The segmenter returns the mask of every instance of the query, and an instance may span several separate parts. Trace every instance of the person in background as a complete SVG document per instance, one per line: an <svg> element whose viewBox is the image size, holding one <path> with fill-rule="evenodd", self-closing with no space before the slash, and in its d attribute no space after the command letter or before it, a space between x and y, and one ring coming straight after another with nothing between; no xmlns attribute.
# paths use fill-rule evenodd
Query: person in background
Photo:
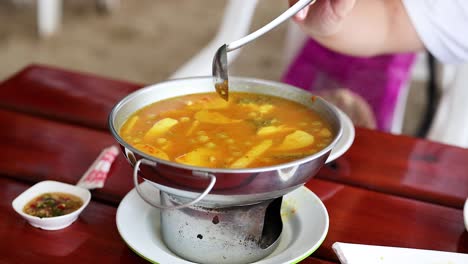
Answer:
<svg viewBox="0 0 468 264"><path fill-rule="evenodd" d="M283 77L283 81L307 89L314 90L337 105L348 114L356 125L389 131L394 108L400 91L408 80L415 52L427 50L439 60L445 63L457 63L468 61L468 1L460 0L445 1L438 0L317 0L317 2L301 11L294 17L295 21L310 38L306 43ZM297 0L289 0L291 6Z"/></svg>
<svg viewBox="0 0 468 264"><path fill-rule="evenodd" d="M356 126L379 130L388 132L392 131L394 112L401 91L405 88L410 77L411 67L415 59L415 53L384 55L368 57L353 56L339 53L329 49L318 43L314 39L309 38L293 60L282 78L283 82L311 91L335 105L347 114Z"/></svg>

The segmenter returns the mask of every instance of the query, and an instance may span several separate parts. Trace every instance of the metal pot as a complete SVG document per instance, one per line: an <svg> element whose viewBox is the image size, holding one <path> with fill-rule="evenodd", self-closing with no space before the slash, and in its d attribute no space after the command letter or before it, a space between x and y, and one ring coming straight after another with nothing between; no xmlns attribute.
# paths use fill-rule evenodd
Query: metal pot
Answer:
<svg viewBox="0 0 468 264"><path fill-rule="evenodd" d="M109 125L111 133L120 144L127 159L134 168L134 180L137 191L142 195L138 187L138 176L142 177L163 192L189 199L189 202L175 206L166 206L152 203L156 207L163 209L169 208L174 209L181 208L196 204L200 206L213 207L241 206L277 198L301 186L316 174L326 161L331 151L342 135L342 128L338 112L335 108L324 100L304 90L282 83L249 78L230 77L230 90L263 94L281 97L300 103L318 112L326 121L330 123L335 135L330 145L317 153L292 162L266 167L238 169L207 168L190 166L156 158L142 152L133 147L122 139L118 132L130 115L141 108L157 101L188 94L210 92L214 90L212 77L198 77L191 78L171 80L146 87L136 91L123 98L112 110L109 117ZM150 204L150 200L142 196Z"/></svg>

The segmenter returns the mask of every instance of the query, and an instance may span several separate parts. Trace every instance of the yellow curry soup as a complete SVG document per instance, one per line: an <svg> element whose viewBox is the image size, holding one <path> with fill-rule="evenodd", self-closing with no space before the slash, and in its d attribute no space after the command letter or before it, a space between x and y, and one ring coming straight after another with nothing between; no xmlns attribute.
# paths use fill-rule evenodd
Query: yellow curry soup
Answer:
<svg viewBox="0 0 468 264"><path fill-rule="evenodd" d="M334 133L329 124L313 110L296 102L273 96L239 92L231 92L229 102L224 101L215 93L192 94L159 101L145 107L132 114L122 127L119 134L124 140L137 149L158 158L188 165L215 168L243 168L262 167L289 162L315 153L326 147L332 141Z"/></svg>

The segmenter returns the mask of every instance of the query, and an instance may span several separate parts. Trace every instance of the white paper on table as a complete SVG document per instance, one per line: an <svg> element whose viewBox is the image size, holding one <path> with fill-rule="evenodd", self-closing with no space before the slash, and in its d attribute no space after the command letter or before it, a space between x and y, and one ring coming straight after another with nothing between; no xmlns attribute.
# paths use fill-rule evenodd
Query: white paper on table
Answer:
<svg viewBox="0 0 468 264"><path fill-rule="evenodd" d="M377 246L345 243L339 242L335 242L332 247L342 264L468 264L468 254L439 251L395 247Z"/></svg>
<svg viewBox="0 0 468 264"><path fill-rule="evenodd" d="M88 189L102 188L108 176L109 171L111 166L115 159L118 154L119 150L116 145L113 145L104 149L103 149L96 159L87 170L80 179L77 184L77 186Z"/></svg>
<svg viewBox="0 0 468 264"><path fill-rule="evenodd" d="M464 221L466 230L468 231L468 198L465 203L464 208L463 215L464 213Z"/></svg>

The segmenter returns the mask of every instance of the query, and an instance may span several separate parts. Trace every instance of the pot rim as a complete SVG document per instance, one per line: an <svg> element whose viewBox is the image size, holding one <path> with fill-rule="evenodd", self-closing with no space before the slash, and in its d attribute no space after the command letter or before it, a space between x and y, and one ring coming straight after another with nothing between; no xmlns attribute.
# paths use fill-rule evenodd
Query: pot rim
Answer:
<svg viewBox="0 0 468 264"><path fill-rule="evenodd" d="M285 169L293 167L321 157L324 155L329 154L333 148L342 136L343 132L340 116L337 109L328 102L317 95L315 100L319 100L331 111L338 121L338 129L331 143L321 150L313 154L300 159L295 160L285 163L262 167L244 168L238 168L234 169L230 168L212 168L187 165L157 158L149 155L135 148L125 141L119 134L114 125L116 114L121 107L125 104L141 94L158 86L170 83L183 81L196 80L212 79L212 76L197 76L195 77L187 77L168 80L145 86L129 94L123 98L112 108L108 118L108 123L110 131L114 138L118 141L120 145L143 157L148 160L152 161L156 164L163 164L174 167L194 171L200 171L208 173L252 173L268 171ZM229 79L232 80L271 86L281 86L291 90L295 90L312 96L316 96L309 91L287 84L275 81L260 79L249 77L230 76ZM140 109L148 105L144 105L139 108Z"/></svg>

